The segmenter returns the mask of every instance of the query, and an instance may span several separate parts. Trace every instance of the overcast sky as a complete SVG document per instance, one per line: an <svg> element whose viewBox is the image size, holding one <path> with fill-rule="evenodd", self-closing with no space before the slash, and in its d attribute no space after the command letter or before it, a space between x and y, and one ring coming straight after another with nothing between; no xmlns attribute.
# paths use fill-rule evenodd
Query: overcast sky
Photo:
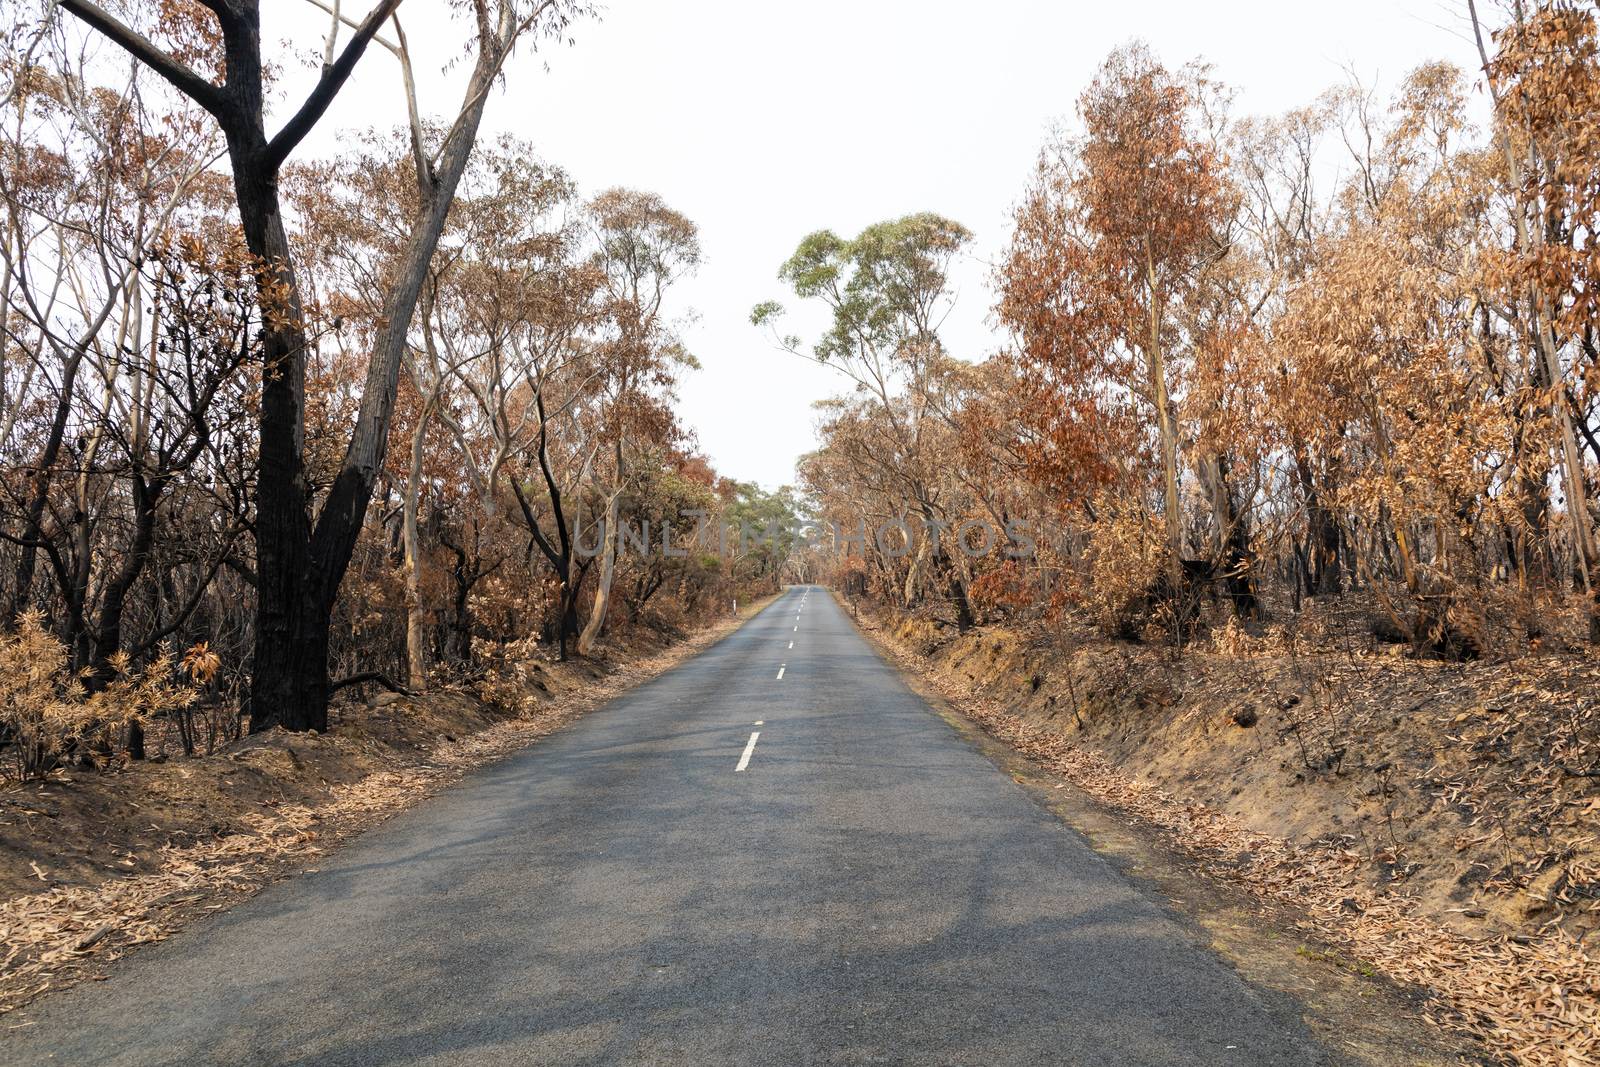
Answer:
<svg viewBox="0 0 1600 1067"><path fill-rule="evenodd" d="M1109 50L1140 37L1172 66L1202 56L1237 93L1237 113L1274 113L1307 103L1352 72L1388 91L1412 66L1435 58L1475 67L1462 0L1359 0L1314 5L1270 0L1099 3L923 0L610 0L601 19L574 26L575 45L523 56L489 109L488 125L533 141L542 157L567 169L589 194L617 184L656 192L701 226L705 265L677 293L680 306L698 313L685 335L703 367L682 383L680 411L720 473L772 487L792 481L795 460L814 445L812 402L842 387L841 378L779 352L747 320L754 303L784 296L774 273L804 234L826 226L848 236L873 221L929 210L960 220L977 234L971 254L957 267L958 305L946 324L946 342L957 354L981 359L1001 343L989 326L989 264L1005 242L1009 216L1049 127L1071 116L1074 100ZM375 51L311 147L325 152L337 127L402 121L393 62ZM464 29L437 15L441 0L410 0L401 8L412 46L427 53L420 67L437 72ZM425 85L424 106L439 112L454 106L441 84ZM297 41L313 45L315 29L300 25Z"/></svg>

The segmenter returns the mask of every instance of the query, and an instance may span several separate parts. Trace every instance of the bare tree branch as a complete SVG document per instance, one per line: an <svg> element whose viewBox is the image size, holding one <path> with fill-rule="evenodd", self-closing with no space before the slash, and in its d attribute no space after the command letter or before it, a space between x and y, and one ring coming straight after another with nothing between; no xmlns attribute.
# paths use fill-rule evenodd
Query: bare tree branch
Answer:
<svg viewBox="0 0 1600 1067"><path fill-rule="evenodd" d="M336 61L325 69L317 85L308 96L298 111L269 143L265 152L264 166L274 172L322 117L352 72L382 23L394 14L403 0L381 0L368 15Z"/></svg>
<svg viewBox="0 0 1600 1067"><path fill-rule="evenodd" d="M91 0L60 0L61 6L120 46L210 113L220 118L227 110L227 98L222 89L206 80L192 69L165 52L147 38L130 28Z"/></svg>

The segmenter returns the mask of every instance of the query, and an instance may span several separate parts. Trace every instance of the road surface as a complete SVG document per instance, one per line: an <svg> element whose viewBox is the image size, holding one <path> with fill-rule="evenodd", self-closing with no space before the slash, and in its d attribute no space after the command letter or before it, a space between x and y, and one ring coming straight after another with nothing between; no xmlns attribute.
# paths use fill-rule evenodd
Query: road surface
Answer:
<svg viewBox="0 0 1600 1067"><path fill-rule="evenodd" d="M794 588L722 643L513 758L485 769L328 857L318 872L292 879L115 967L109 982L85 984L5 1020L35 1025L0 1032L0 1062L7 1064L683 1064L1235 1065L1332 1063L1282 999L1252 988L932 712L870 648L823 589Z"/></svg>

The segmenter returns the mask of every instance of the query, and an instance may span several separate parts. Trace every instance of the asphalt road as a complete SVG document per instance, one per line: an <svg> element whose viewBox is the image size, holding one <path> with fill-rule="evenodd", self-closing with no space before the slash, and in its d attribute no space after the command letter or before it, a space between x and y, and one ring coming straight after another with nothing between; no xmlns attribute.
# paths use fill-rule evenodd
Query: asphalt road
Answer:
<svg viewBox="0 0 1600 1067"><path fill-rule="evenodd" d="M363 837L322 865L113 968L112 977L45 1000L0 1026L0 1062L7 1064L880 1064L1043 1065L1307 1064L1329 1062L1287 1004L1248 985L931 711L875 654L824 590L796 588L708 652Z"/></svg>

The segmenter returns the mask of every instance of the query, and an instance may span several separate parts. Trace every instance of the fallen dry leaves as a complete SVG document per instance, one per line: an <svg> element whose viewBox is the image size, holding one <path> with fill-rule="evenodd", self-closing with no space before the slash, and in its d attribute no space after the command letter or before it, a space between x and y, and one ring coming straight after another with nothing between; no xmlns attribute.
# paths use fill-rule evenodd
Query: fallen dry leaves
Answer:
<svg viewBox="0 0 1600 1067"><path fill-rule="evenodd" d="M250 816L247 830L214 840L164 849L159 871L110 879L93 886L65 886L0 902L0 1016L46 994L103 974L103 967L141 945L166 939L193 918L226 909L343 841L450 785L475 768L514 753L711 645L765 605L764 601L653 656L629 662L578 695L528 717L502 722L457 741L443 741L414 766L371 774L334 790L330 801L314 806L286 806L270 816Z"/></svg>
<svg viewBox="0 0 1600 1067"><path fill-rule="evenodd" d="M1595 1067L1600 1064L1600 966L1570 937L1553 927L1531 936L1471 937L1419 916L1404 892L1375 893L1358 874L1363 856L1331 845L1295 845L1243 828L1225 814L1127 778L1097 753L1058 732L1010 714L999 703L977 696L970 686L933 669L927 658L902 646L879 627L873 634L889 657L925 680L987 733L1077 786L1094 799L1145 822L1212 873L1240 885L1260 897L1302 912L1308 929L1393 978L1417 985L1435 994L1427 1013L1432 1022L1476 1036L1499 1058L1529 1067Z"/></svg>

